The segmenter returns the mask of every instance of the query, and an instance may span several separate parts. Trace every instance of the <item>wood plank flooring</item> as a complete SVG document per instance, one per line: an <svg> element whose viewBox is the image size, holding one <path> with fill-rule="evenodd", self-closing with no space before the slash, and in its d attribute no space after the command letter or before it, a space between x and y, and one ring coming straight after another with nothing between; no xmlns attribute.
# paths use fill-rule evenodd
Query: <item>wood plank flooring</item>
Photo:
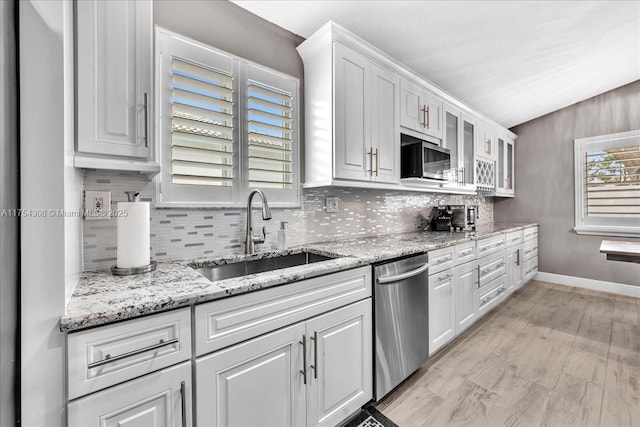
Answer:
<svg viewBox="0 0 640 427"><path fill-rule="evenodd" d="M531 281L495 310L438 353L394 391L375 406L401 427L478 426L591 426L615 427L640 425L640 300L636 299L536 281Z"/></svg>

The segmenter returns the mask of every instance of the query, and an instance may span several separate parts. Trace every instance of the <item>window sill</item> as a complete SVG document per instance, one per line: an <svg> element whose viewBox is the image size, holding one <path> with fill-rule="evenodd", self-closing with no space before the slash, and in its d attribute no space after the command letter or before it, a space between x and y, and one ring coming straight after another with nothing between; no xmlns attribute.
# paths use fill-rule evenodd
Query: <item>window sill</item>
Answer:
<svg viewBox="0 0 640 427"><path fill-rule="evenodd" d="M574 227L575 232L580 235L593 235L604 236L625 237L640 238L640 227L626 227L604 226L584 225Z"/></svg>

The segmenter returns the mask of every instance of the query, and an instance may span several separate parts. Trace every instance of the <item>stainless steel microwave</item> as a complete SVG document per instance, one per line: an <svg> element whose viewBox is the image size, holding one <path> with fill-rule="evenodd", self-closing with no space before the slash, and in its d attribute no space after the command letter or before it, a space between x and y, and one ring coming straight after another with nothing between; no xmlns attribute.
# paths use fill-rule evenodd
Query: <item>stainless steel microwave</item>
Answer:
<svg viewBox="0 0 640 427"><path fill-rule="evenodd" d="M401 134L401 177L406 178L415 177L439 180L446 180L445 173L450 170L450 150L442 147L434 143L404 134Z"/></svg>

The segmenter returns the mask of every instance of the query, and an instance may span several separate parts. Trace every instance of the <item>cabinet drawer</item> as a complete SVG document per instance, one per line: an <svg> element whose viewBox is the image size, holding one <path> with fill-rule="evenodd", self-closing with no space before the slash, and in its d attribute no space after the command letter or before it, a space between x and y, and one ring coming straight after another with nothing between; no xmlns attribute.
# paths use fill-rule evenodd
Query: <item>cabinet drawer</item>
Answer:
<svg viewBox="0 0 640 427"><path fill-rule="evenodd" d="M506 266L505 253L504 250L499 253L484 257L478 261L478 269L479 283L478 287L481 289L485 288L490 282L506 273Z"/></svg>
<svg viewBox="0 0 640 427"><path fill-rule="evenodd" d="M501 302L506 296L507 287L506 286L506 276L503 275L486 286L486 290L478 293L478 312L480 316L485 314Z"/></svg>
<svg viewBox="0 0 640 427"><path fill-rule="evenodd" d="M429 266L429 274L434 274L454 267L454 246L445 248L431 251L428 252Z"/></svg>
<svg viewBox="0 0 640 427"><path fill-rule="evenodd" d="M455 246L455 255L456 265L458 265L471 261L475 260L476 250L476 246L475 242L471 242Z"/></svg>
<svg viewBox="0 0 640 427"><path fill-rule="evenodd" d="M132 425L159 426L180 426L187 427L192 425L191 408L192 391L191 378L191 362L185 362L179 365L171 367L113 387L68 403L68 427L105 426L128 426Z"/></svg>
<svg viewBox="0 0 640 427"><path fill-rule="evenodd" d="M508 247L512 246L517 245L523 242L523 233L522 229L517 231L506 234L506 246Z"/></svg>
<svg viewBox="0 0 640 427"><path fill-rule="evenodd" d="M526 241L537 238L538 236L538 226L528 228L524 229L524 241Z"/></svg>
<svg viewBox="0 0 640 427"><path fill-rule="evenodd" d="M483 239L477 241L477 248L476 253L478 257L483 257L497 252L505 248L505 234L500 234L502 235L489 238Z"/></svg>
<svg viewBox="0 0 640 427"><path fill-rule="evenodd" d="M523 273L524 279L523 279L525 282L531 279L537 274L538 270L538 258L537 256L535 257L525 261L523 264Z"/></svg>
<svg viewBox="0 0 640 427"><path fill-rule="evenodd" d="M68 383L69 399L75 398L168 366L191 358L191 329L190 308L186 308L173 311L79 332L69 334L67 339L68 345Z"/></svg>
<svg viewBox="0 0 640 427"><path fill-rule="evenodd" d="M534 257L537 257L538 253L538 240L536 239L532 239L534 240L529 240L524 242L523 247L523 252L522 256L524 261L526 261Z"/></svg>
<svg viewBox="0 0 640 427"><path fill-rule="evenodd" d="M371 296L371 266L366 266L333 274L214 301L195 306L195 349L198 356L223 348L322 313Z"/></svg>

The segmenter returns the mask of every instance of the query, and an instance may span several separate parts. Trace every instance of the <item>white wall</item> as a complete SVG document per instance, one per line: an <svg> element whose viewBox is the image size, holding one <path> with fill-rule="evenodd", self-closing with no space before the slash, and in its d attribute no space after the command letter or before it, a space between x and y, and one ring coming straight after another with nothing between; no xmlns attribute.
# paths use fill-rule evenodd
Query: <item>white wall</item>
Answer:
<svg viewBox="0 0 640 427"><path fill-rule="evenodd" d="M42 1L19 1L20 49L20 126L21 208L26 209L79 209L82 179L79 173L71 168L69 156L73 149L73 47L73 6L70 0ZM37 426L55 427L65 425L64 403L66 399L64 363L64 336L59 330L59 320L65 309L66 297L71 293L80 270L81 249L80 245L81 227L80 220L68 221L61 217L22 217L21 222L21 392L22 405L21 424L28 427Z"/></svg>

